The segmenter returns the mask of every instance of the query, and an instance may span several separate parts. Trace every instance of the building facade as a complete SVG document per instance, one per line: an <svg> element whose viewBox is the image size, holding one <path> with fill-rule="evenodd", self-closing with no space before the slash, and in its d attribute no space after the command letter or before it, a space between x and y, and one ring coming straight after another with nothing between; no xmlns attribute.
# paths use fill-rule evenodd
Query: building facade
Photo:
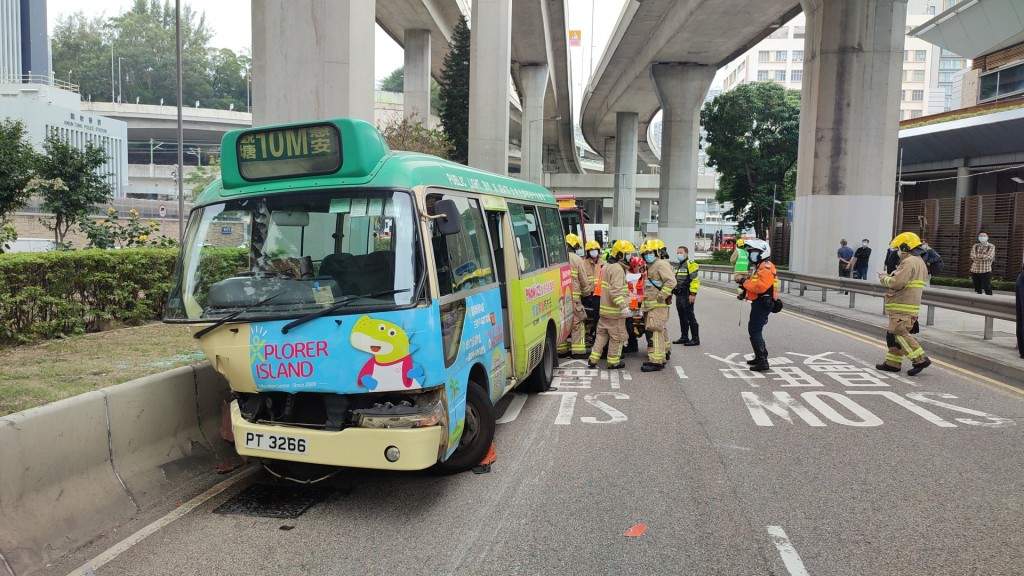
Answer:
<svg viewBox="0 0 1024 576"><path fill-rule="evenodd" d="M900 120L908 119L941 112L958 107L959 101L953 97L958 85L958 72L969 67L969 61L918 38L907 35L905 43L900 97ZM728 91L741 84L760 81L774 81L790 89L800 90L802 85L804 56L805 17L802 13L780 28L724 68L723 90ZM932 18L938 12L956 4L956 0L909 0L906 33Z"/></svg>

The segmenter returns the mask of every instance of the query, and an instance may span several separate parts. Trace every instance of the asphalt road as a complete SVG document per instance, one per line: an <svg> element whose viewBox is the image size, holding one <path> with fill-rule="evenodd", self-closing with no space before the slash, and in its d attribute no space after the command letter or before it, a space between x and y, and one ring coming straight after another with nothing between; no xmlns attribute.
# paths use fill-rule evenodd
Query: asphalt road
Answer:
<svg viewBox="0 0 1024 576"><path fill-rule="evenodd" d="M130 546L114 550L82 572L99 575L286 575L411 574L581 575L603 574L852 575L1024 575L1024 393L992 377L937 363L916 377L878 373L871 367L885 357L882 342L786 312L772 316L765 332L774 370L760 375L741 368L750 351L739 302L723 292L706 288L698 299L702 346L674 346L669 370L648 375L639 371L643 356L627 356L628 371L587 370L584 362L562 362L552 393L503 400L504 420L495 436L498 458L490 473L448 476L345 471L328 482L329 495L295 520L212 513L215 508L249 485L272 481L260 470L227 481L227 488ZM123 534L79 552L83 560L95 557ZM52 574L68 574L67 566L52 566ZM670 334L679 336L674 313Z"/></svg>

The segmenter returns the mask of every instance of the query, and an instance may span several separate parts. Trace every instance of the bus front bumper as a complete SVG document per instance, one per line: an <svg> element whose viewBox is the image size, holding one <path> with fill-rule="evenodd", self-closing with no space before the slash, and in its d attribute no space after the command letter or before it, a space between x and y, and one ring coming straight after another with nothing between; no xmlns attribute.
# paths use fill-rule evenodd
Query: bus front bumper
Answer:
<svg viewBox="0 0 1024 576"><path fill-rule="evenodd" d="M437 463L442 441L447 438L447 431L441 425L404 429L368 428L351 427L338 431L329 431L251 423L242 418L237 400L230 404L232 428L238 455L333 466L408 471L425 469Z"/></svg>

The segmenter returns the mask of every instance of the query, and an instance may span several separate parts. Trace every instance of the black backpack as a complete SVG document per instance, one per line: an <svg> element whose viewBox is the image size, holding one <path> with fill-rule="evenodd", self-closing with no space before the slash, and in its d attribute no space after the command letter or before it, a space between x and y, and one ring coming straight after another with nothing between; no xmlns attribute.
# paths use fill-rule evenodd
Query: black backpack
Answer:
<svg viewBox="0 0 1024 576"><path fill-rule="evenodd" d="M929 275L934 276L938 276L943 271L944 265L942 258L935 250L929 248L922 256L923 259L927 267Z"/></svg>

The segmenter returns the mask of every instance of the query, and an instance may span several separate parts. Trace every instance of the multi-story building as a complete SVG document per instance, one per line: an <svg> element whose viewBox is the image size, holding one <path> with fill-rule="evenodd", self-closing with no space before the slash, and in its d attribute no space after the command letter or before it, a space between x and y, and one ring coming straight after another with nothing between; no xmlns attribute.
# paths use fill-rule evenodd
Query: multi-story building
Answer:
<svg viewBox="0 0 1024 576"><path fill-rule="evenodd" d="M74 146L84 148L88 142L107 150L108 162L99 170L107 174L116 198L123 197L128 175L127 126L125 122L83 112L77 87L67 82L55 79L50 68L46 24L46 0L0 0L0 105L0 120L10 119L21 121L25 126L29 141L40 151L46 137L52 134L59 135Z"/></svg>
<svg viewBox="0 0 1024 576"><path fill-rule="evenodd" d="M958 71L969 67L969 61L918 38L907 35L905 42L900 97L900 120L946 111L956 107L954 96ZM801 14L778 28L758 44L724 68L723 91L731 90L740 84L759 81L774 81L787 88L799 90L802 85L804 52L805 16ZM906 27L907 32L929 20L938 12L956 4L957 0L909 0Z"/></svg>

